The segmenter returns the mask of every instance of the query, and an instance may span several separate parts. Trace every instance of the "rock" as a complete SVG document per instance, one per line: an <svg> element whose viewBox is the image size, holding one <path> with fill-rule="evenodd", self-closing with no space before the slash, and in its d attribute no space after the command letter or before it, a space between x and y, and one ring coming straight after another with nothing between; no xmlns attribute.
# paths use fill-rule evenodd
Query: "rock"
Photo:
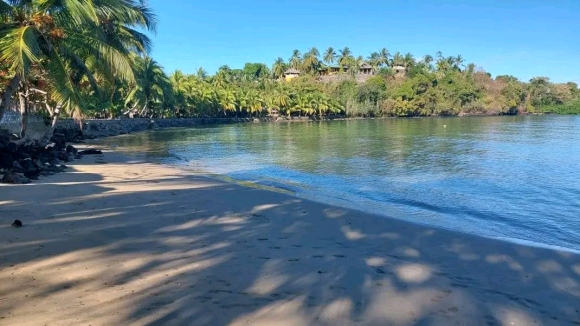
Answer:
<svg viewBox="0 0 580 326"><path fill-rule="evenodd" d="M19 228L23 226L23 224L20 220L16 219L11 225L16 228Z"/></svg>
<svg viewBox="0 0 580 326"><path fill-rule="evenodd" d="M66 146L66 152L74 154L75 154L79 151L74 147L75 146L70 145Z"/></svg>
<svg viewBox="0 0 580 326"><path fill-rule="evenodd" d="M102 154L102 152L101 150L91 149L86 149L88 150L84 150L78 151L79 156L80 155L93 155Z"/></svg>
<svg viewBox="0 0 580 326"><path fill-rule="evenodd" d="M40 170L28 170L30 171L25 171L24 174L25 177L32 180L38 180L40 175Z"/></svg>
<svg viewBox="0 0 580 326"><path fill-rule="evenodd" d="M65 165L63 164L59 166L61 167L59 168L63 169L67 169L68 167Z"/></svg>
<svg viewBox="0 0 580 326"><path fill-rule="evenodd" d="M30 183L30 180L24 176L18 173L13 172L9 172L3 175L2 181L3 183L14 184L25 184Z"/></svg>
<svg viewBox="0 0 580 326"><path fill-rule="evenodd" d="M20 172L24 172L25 170L25 168L17 161L13 161L13 166L16 170Z"/></svg>
<svg viewBox="0 0 580 326"><path fill-rule="evenodd" d="M7 153L0 153L0 168L3 168L8 169L13 167L13 164L14 160L13 156Z"/></svg>

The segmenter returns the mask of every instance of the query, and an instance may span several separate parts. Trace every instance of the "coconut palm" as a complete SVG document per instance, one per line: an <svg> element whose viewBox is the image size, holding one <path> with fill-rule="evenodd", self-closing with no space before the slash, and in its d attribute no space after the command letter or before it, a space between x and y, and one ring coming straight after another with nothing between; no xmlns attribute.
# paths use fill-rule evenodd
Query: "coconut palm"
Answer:
<svg viewBox="0 0 580 326"><path fill-rule="evenodd" d="M140 117L149 113L151 117L155 114L153 106L162 104L171 97L171 82L164 72L163 69L156 61L149 57L141 57L135 55L133 59L135 63L136 80L125 102L125 105L131 103L135 106L141 106Z"/></svg>
<svg viewBox="0 0 580 326"><path fill-rule="evenodd" d="M323 56L323 60L329 65L333 64L335 62L336 58L336 53L333 47L328 47L330 48L327 48Z"/></svg>
<svg viewBox="0 0 580 326"><path fill-rule="evenodd" d="M390 55L389 51L385 48L383 48L379 51L378 56L378 64L379 66L388 65L389 63L389 59Z"/></svg>
<svg viewBox="0 0 580 326"><path fill-rule="evenodd" d="M374 70L378 70L379 66L380 66L379 59L380 56L378 52L372 52L367 59L368 63L372 66Z"/></svg>
<svg viewBox="0 0 580 326"><path fill-rule="evenodd" d="M299 50L295 49L289 61L290 66L295 69L299 69L302 64L301 58L301 54Z"/></svg>
<svg viewBox="0 0 580 326"><path fill-rule="evenodd" d="M155 26L155 19L147 6L140 1L126 0L75 1L69 0L56 1L36 0L20 1L15 0L0 2L0 61L9 64L10 81L4 91L0 105L0 120L11 103L11 99L19 84L27 85L32 70L43 71L46 79L47 106L54 114L53 126L45 136L52 134L60 108L77 117L86 106L82 86L89 85L98 93L97 77L108 78L116 77L126 82L134 82L135 78L129 53L143 53L149 49L150 41L145 35L137 31L137 28L153 30ZM48 106L49 102L57 105L54 109Z"/></svg>
<svg viewBox="0 0 580 326"><path fill-rule="evenodd" d="M306 53L305 53L302 64L304 70L311 73L316 72L320 64L319 58L319 51L314 47L313 47Z"/></svg>
<svg viewBox="0 0 580 326"><path fill-rule="evenodd" d="M396 52L390 60L390 65L391 67L398 66L403 66L405 65L405 61L404 57L400 52Z"/></svg>
<svg viewBox="0 0 580 326"><path fill-rule="evenodd" d="M272 73L275 79L276 78L281 78L286 70L286 65L284 61L281 57L278 57L274 63L272 67Z"/></svg>
<svg viewBox="0 0 580 326"><path fill-rule="evenodd" d="M204 68L200 67L196 70L196 75L200 80L204 80L206 79L208 75L206 70Z"/></svg>
<svg viewBox="0 0 580 326"><path fill-rule="evenodd" d="M340 53L338 61L341 70L344 68L348 68L350 65L353 58L351 50L347 47L346 47L339 51Z"/></svg>

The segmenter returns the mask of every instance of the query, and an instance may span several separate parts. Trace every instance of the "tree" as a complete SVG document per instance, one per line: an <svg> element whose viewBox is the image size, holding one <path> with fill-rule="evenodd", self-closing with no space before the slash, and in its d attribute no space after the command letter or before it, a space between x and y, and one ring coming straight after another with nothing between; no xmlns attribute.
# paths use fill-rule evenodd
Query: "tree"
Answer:
<svg viewBox="0 0 580 326"><path fill-rule="evenodd" d="M325 62L329 65L333 64L335 61L337 56L335 50L334 51L333 47L329 47L325 52L323 58L324 62Z"/></svg>
<svg viewBox="0 0 580 326"><path fill-rule="evenodd" d="M125 82L135 81L130 53L145 53L150 47L150 40L136 29L155 30L155 18L146 5L140 2L127 0L89 1L52 1L30 0L28 1L5 1L0 3L0 13L3 19L0 25L0 61L9 64L10 81L4 91L0 105L0 120L11 104L11 100L19 85L28 86L32 70L43 72L46 80L46 105L54 119L52 127L43 138L43 142L47 142L54 129L60 109L78 118L86 107L86 85L91 86L96 94L100 92L97 78L112 80L118 78Z"/></svg>
<svg viewBox="0 0 580 326"><path fill-rule="evenodd" d="M302 66L306 72L314 73L318 70L320 63L318 56L319 58L319 51L314 47L313 47L306 53L305 54L303 59Z"/></svg>
<svg viewBox="0 0 580 326"><path fill-rule="evenodd" d="M206 79L208 75L206 70L204 68L200 67L196 70L196 74L197 78L201 79L202 80Z"/></svg>
<svg viewBox="0 0 580 326"><path fill-rule="evenodd" d="M389 59L390 55L389 51L385 48L383 48L379 51L378 55L378 59L377 57L379 67L390 64L389 63Z"/></svg>
<svg viewBox="0 0 580 326"><path fill-rule="evenodd" d="M284 61L281 57L278 57L274 64L273 65L272 69L273 77L276 78L281 78L284 74L287 68L287 66Z"/></svg>
<svg viewBox="0 0 580 326"><path fill-rule="evenodd" d="M341 71L345 68L349 68L353 58L351 50L347 47L344 47L343 49L339 51L340 53L338 61Z"/></svg>
<svg viewBox="0 0 580 326"><path fill-rule="evenodd" d="M301 58L301 54L299 50L294 50L292 55L289 61L290 66L295 69L299 69L301 67L302 63Z"/></svg>
<svg viewBox="0 0 580 326"><path fill-rule="evenodd" d="M152 118L155 113L155 106L161 105L171 98L172 89L171 82L164 72L162 67L156 61L149 57L142 57L134 55L133 59L135 63L136 82L134 83L124 105L132 103L133 107L142 106L139 116L149 114Z"/></svg>

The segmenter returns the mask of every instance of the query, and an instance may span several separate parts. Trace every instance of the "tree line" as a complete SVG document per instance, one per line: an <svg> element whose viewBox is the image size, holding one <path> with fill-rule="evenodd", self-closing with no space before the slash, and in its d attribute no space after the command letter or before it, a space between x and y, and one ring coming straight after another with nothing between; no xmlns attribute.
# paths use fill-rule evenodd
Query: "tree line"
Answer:
<svg viewBox="0 0 580 326"><path fill-rule="evenodd" d="M264 63L246 63L242 69L233 69L224 64L211 76L201 67L193 74L185 74L177 69L168 76L159 63L149 56L151 41L143 31L155 31L156 17L144 0L40 0L18 1L0 1L0 85L2 92L0 107L0 120L6 110L19 110L25 118L28 113L43 114L55 124L59 116L73 117L78 120L86 118L151 117L253 117L275 114L287 116L319 116L338 115L357 117L399 116L403 117L484 114L553 113L569 114L580 113L580 92L576 83L553 83L546 77L538 77L526 82L508 75L494 77L472 64L466 64L462 56L445 56L440 52L417 59L412 54L390 53L385 47L366 56L355 56L348 47L337 50L331 47L322 52L313 47L302 53L295 49L288 59L277 58L271 66ZM320 76L331 66L339 77L329 81ZM287 81L284 74L290 67L300 71L299 77ZM363 79L356 78L363 66L372 68L373 74ZM26 135L26 119L23 119L22 135Z"/></svg>

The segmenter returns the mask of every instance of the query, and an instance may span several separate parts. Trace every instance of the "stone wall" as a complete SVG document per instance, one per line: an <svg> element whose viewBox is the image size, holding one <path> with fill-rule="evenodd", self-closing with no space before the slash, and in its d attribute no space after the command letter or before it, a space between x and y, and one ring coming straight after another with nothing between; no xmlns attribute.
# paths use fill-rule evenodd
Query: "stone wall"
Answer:
<svg viewBox="0 0 580 326"><path fill-rule="evenodd" d="M282 116L278 117L244 118L178 118L156 119L141 118L105 119L88 119L83 121L82 130L79 124L72 119L62 119L58 121L55 133L64 135L67 141L72 142L84 139L91 139L133 133L157 128L190 127L209 125L240 123L275 122L313 121L338 119L343 117L338 116L318 118L319 117L289 117ZM18 133L20 129L20 115L16 112L10 112L0 123L0 129L7 129L12 133ZM30 117L28 121L34 121L34 126L29 125L29 133L32 138L40 138L48 128L45 122L39 117Z"/></svg>

